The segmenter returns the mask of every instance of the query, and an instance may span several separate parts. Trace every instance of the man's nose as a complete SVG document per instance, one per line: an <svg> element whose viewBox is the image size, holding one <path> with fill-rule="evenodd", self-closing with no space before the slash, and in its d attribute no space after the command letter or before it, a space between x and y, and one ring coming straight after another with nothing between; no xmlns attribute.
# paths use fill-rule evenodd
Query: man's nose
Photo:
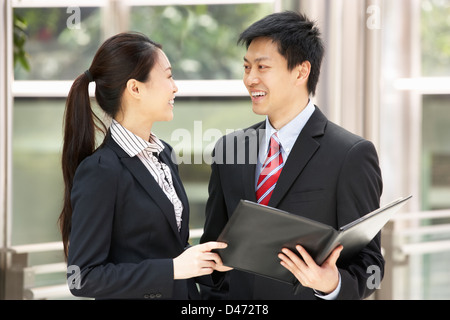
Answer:
<svg viewBox="0 0 450 320"><path fill-rule="evenodd" d="M260 83L260 79L258 75L254 71L250 71L249 73L244 75L244 82L246 86L252 86Z"/></svg>

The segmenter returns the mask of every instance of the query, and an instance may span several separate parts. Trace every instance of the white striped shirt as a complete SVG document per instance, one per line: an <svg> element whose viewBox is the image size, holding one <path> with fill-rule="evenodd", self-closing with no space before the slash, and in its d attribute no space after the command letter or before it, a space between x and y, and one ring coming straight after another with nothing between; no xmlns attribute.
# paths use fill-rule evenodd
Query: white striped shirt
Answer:
<svg viewBox="0 0 450 320"><path fill-rule="evenodd" d="M159 161L154 152L158 155L163 151L164 147L163 143L152 133L150 133L149 140L148 142L128 130L115 120L113 119L110 129L112 137L117 144L131 157L137 156L145 166L151 174L173 205L175 213L178 230L180 232L181 225L183 206L175 190L170 169L167 165Z"/></svg>

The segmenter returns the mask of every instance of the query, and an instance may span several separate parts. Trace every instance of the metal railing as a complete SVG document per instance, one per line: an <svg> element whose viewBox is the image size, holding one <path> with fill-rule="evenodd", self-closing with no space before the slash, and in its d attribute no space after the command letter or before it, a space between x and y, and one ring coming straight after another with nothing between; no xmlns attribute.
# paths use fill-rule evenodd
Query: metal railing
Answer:
<svg viewBox="0 0 450 320"><path fill-rule="evenodd" d="M383 252L386 261L385 272L385 276L383 280L381 289L377 293L376 298L385 300L398 299L411 299L408 295L413 289L410 281L412 269L417 262L417 258L422 255L444 252L450 252L450 210L438 210L432 211L413 212L398 214L391 219L383 229L382 234L382 242ZM439 240L431 240L426 238L432 236L434 237L439 236L443 238Z"/></svg>
<svg viewBox="0 0 450 320"><path fill-rule="evenodd" d="M66 298L72 296L65 281L67 267L64 261L54 263L37 265L30 265L29 260L30 255L34 254L50 252L63 252L63 247L62 242L51 242L49 243L43 243L13 246L7 250L7 254L9 261L5 279L5 298L9 300L36 299L53 299ZM36 276L53 273L61 273L61 283L56 285L42 286L36 286Z"/></svg>

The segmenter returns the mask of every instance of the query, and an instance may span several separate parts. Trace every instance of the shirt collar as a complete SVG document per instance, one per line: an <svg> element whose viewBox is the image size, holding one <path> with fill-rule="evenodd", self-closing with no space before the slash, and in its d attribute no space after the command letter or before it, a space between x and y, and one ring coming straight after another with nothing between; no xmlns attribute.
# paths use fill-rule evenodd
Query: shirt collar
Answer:
<svg viewBox="0 0 450 320"><path fill-rule="evenodd" d="M145 150L159 154L164 148L164 146L157 136L150 132L149 141L146 141L140 137L136 135L127 129L114 119L113 118L110 128L112 137L117 144L131 157L133 157Z"/></svg>
<svg viewBox="0 0 450 320"><path fill-rule="evenodd" d="M310 99L308 105L293 119L287 124L277 131L270 123L268 117L266 117L266 127L265 146L268 147L270 139L273 133L277 132L277 134L283 149L286 154L289 154L297 138L300 133L315 110L314 105Z"/></svg>

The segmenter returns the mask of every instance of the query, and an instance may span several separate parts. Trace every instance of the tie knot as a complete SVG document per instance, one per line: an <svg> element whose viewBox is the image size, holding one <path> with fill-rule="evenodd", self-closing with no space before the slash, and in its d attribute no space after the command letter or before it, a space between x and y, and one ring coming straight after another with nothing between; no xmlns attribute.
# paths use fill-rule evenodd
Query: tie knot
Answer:
<svg viewBox="0 0 450 320"><path fill-rule="evenodd" d="M269 154L273 154L279 151L281 146L281 144L278 137L277 133L274 133L271 137L269 147L270 147L269 152Z"/></svg>

